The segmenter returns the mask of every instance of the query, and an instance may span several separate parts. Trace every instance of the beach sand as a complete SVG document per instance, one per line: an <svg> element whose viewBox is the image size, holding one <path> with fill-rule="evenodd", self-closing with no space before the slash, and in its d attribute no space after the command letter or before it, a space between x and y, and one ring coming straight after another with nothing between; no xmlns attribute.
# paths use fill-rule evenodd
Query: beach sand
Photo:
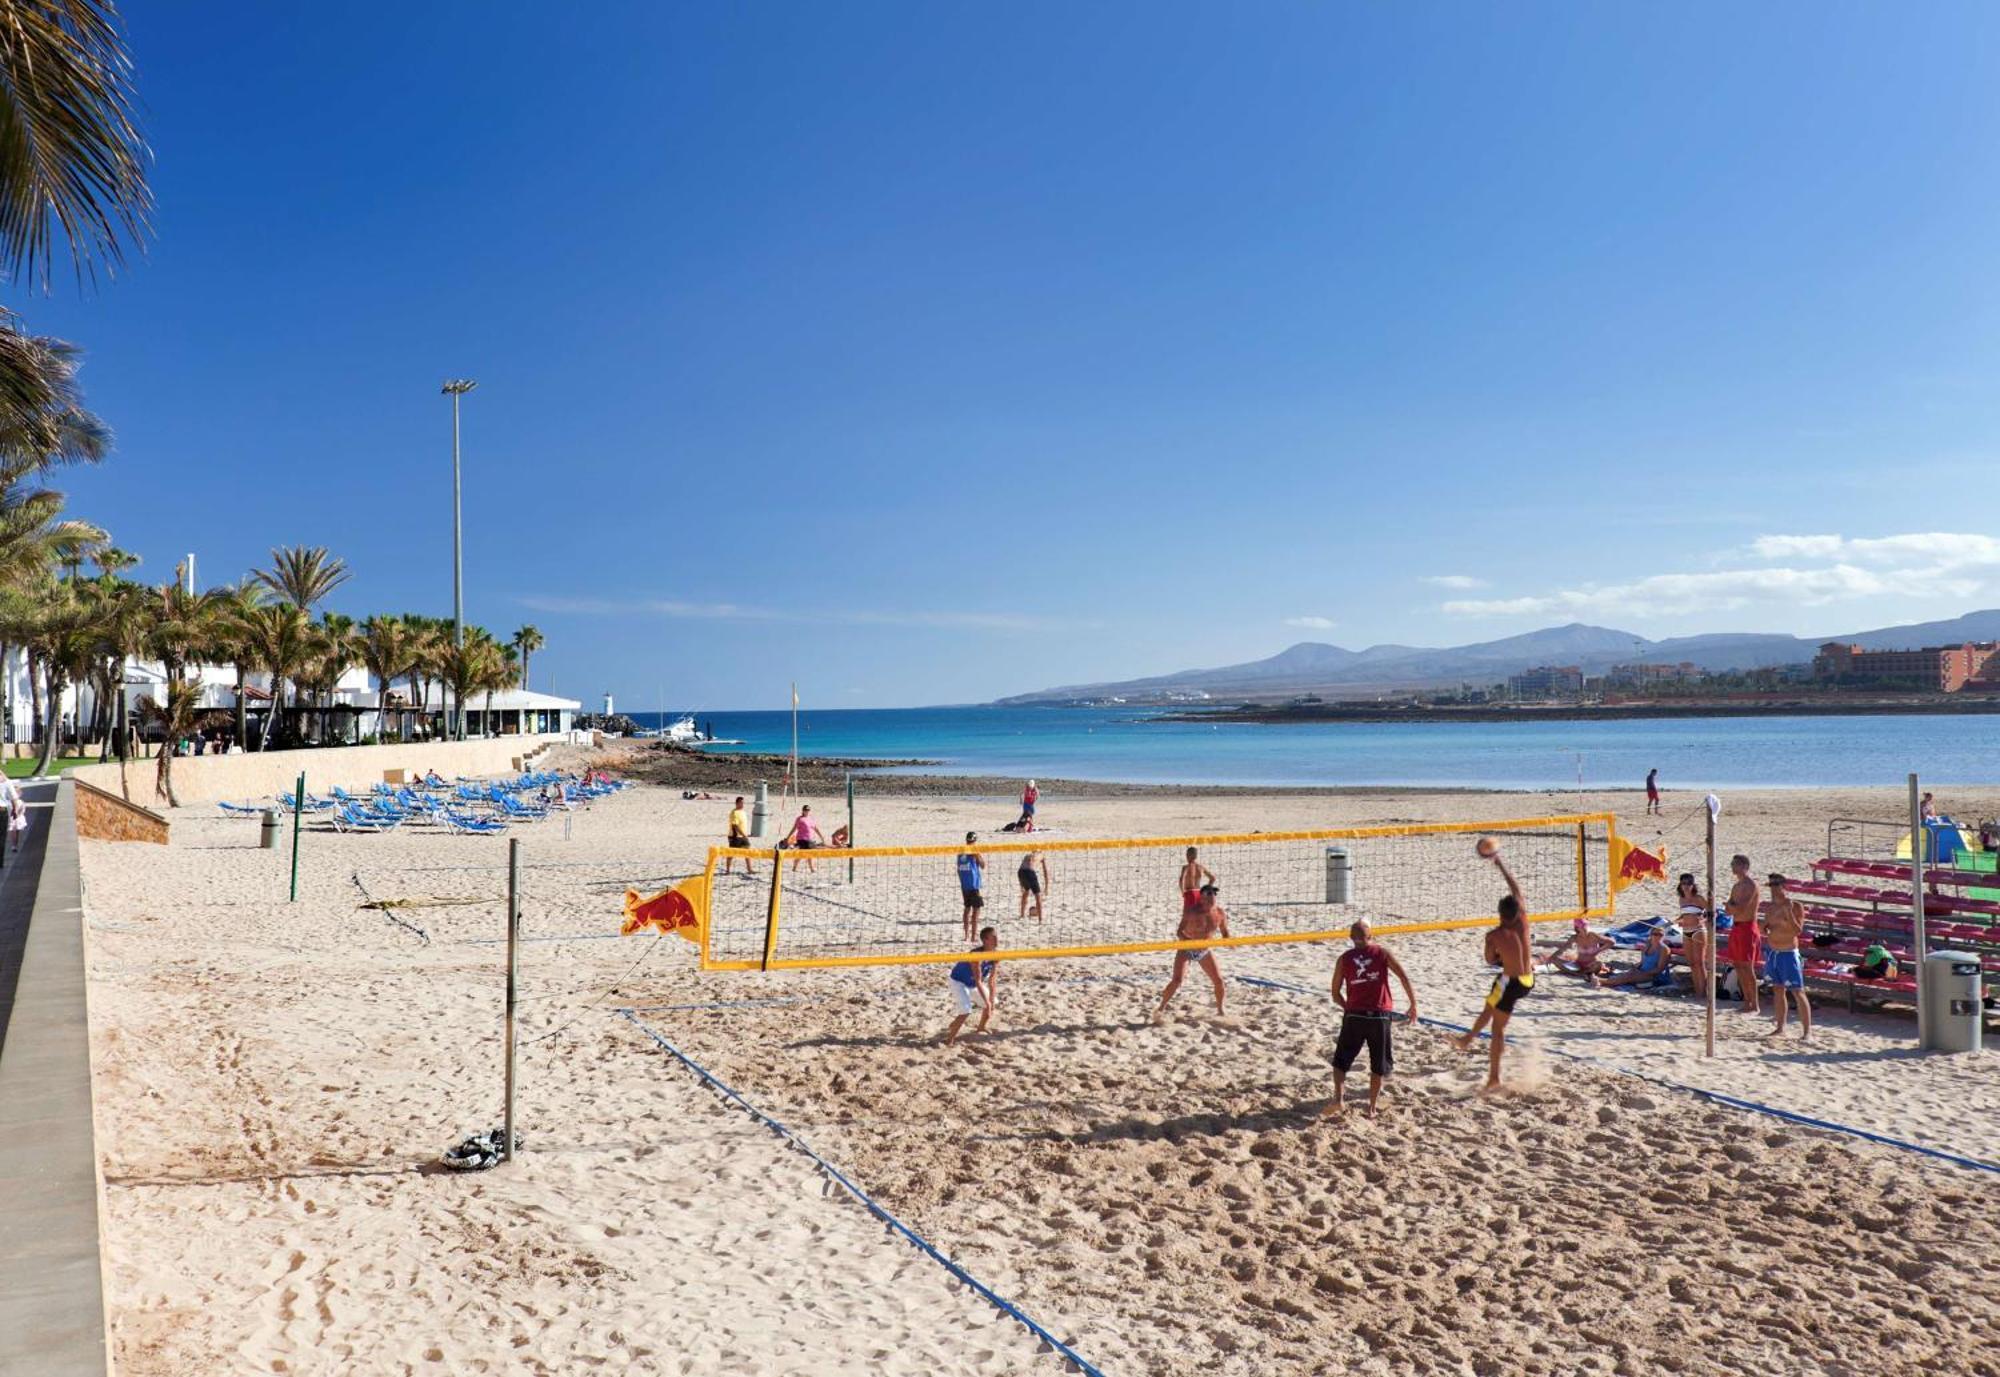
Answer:
<svg viewBox="0 0 2000 1377"><path fill-rule="evenodd" d="M1545 982L1517 1019L1513 1095L1474 1098L1476 1067L1433 1030L1404 1030L1382 1119L1321 1123L1331 1020L1324 998L1231 982L1226 1020L1201 1011L1207 991L1191 983L1164 1024L1146 1021L1169 963L1162 956L1021 964L1007 972L994 1031L944 1050L941 970L702 974L677 938L611 938L625 886L649 890L698 866L728 806L645 787L520 832L528 867L520 1064L523 1158L491 1174L459 1177L432 1165L449 1142L499 1121L504 842L423 832L306 838L299 903L285 903L286 855L255 849L256 824L187 811L169 847L84 843L112 1338L119 1372L1058 1372L1062 1364L656 1046L646 1027L683 1047L1105 1372L2000 1372L2000 1177L1711 1103L1616 1071L1624 1067L1991 1160L2000 1159L2000 1062L1912 1054L1909 1014L1820 1014L1812 1049L1762 1044L1732 1014L1707 1062L1694 1003ZM1632 794L1044 797L1042 817L1068 837L1158 835L1616 808L1641 843L1665 831L1678 868L1699 842L1697 799L1670 793L1665 824L1638 818ZM1763 868L1799 868L1822 849L1827 816L1897 817L1897 790L1731 794L1718 840ZM1008 819L1013 797L992 793L866 798L862 818L871 844L937 844ZM1474 932L1395 938L1430 1018L1469 1022L1487 981ZM1333 948L1285 946L1221 953L1225 970L1323 989ZM2000 811L1998 794L1944 800L1963 815Z"/></svg>

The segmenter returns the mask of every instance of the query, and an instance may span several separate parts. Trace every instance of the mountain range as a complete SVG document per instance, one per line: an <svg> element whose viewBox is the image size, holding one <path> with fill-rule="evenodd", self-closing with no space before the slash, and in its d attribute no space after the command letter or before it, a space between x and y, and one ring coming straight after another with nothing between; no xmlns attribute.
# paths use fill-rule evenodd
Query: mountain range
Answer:
<svg viewBox="0 0 2000 1377"><path fill-rule="evenodd" d="M1535 666L1575 665L1592 674L1620 664L1692 664L1709 671L1747 670L1805 663L1825 641L1852 642L1874 650L2000 640L2000 609L1988 609L1951 619L1811 638L1779 634L1723 633L1650 640L1631 632L1576 623L1463 646L1435 649L1385 643L1358 651L1320 642L1300 642L1268 658L1247 663L1137 679L1057 687L997 700L1005 706L1107 698L1146 699L1202 692L1214 698L1268 700L1327 690L1349 695L1369 691L1432 688L1468 683L1481 687Z"/></svg>

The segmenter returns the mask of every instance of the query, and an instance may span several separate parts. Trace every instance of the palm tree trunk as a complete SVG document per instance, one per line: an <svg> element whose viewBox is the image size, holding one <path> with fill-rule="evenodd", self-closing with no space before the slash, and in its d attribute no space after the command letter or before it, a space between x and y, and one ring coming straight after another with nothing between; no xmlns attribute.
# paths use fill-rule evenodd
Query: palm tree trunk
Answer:
<svg viewBox="0 0 2000 1377"><path fill-rule="evenodd" d="M37 765L33 773L35 777L46 777L52 767L56 754L60 729L61 691L63 686L60 672L51 664L48 668L48 715L42 746Z"/></svg>
<svg viewBox="0 0 2000 1377"><path fill-rule="evenodd" d="M259 751L268 751L273 728L279 708L282 679L279 673L274 669L271 676L269 704L261 735Z"/></svg>
<svg viewBox="0 0 2000 1377"><path fill-rule="evenodd" d="M246 669L244 663L238 662L235 667L236 671L236 690L234 714L234 722L237 750L247 750L247 707L245 699Z"/></svg>
<svg viewBox="0 0 2000 1377"><path fill-rule="evenodd" d="M28 676L31 694L31 721L38 726L42 726L45 722L43 710L42 669L40 657L31 651L28 657Z"/></svg>

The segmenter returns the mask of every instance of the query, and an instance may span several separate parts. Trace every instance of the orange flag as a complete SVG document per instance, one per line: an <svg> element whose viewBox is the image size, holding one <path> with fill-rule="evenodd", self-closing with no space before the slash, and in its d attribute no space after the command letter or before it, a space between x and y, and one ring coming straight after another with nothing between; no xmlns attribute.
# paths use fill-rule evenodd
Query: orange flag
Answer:
<svg viewBox="0 0 2000 1377"><path fill-rule="evenodd" d="M697 876L648 897L642 897L635 891L625 891L621 935L629 935L652 927L662 934L675 934L699 945L707 907L707 887L705 876Z"/></svg>

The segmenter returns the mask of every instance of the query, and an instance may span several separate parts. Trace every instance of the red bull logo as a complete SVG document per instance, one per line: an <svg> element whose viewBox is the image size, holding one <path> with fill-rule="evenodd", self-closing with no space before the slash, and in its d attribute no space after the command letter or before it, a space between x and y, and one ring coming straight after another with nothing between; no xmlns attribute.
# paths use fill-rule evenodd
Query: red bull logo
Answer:
<svg viewBox="0 0 2000 1377"><path fill-rule="evenodd" d="M652 927L662 934L675 934L696 942L700 941L701 915L694 894L687 892L700 884L699 880L667 889L649 897L642 897L635 891L625 891L621 935L630 935Z"/></svg>
<svg viewBox="0 0 2000 1377"><path fill-rule="evenodd" d="M1664 846L1657 855L1635 846L1628 845L1618 869L1617 876L1620 887L1648 880L1666 881L1666 855Z"/></svg>

